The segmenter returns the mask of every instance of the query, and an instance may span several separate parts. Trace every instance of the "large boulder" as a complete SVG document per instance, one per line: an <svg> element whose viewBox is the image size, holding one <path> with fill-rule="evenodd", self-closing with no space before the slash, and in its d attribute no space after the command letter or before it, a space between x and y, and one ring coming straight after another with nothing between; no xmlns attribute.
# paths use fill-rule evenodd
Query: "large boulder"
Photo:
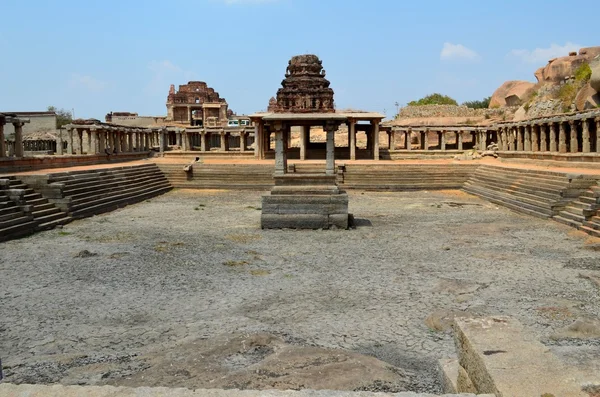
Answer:
<svg viewBox="0 0 600 397"><path fill-rule="evenodd" d="M535 72L535 76L538 82L561 82L566 78L571 77L580 66L585 63L589 63L600 54L600 47L587 47L579 50L579 53L575 52L570 54L567 56L551 59L546 66L539 69Z"/></svg>
<svg viewBox="0 0 600 397"><path fill-rule="evenodd" d="M507 81L500 86L492 95L489 106L491 108L517 105L522 104L533 89L536 84L525 81Z"/></svg>
<svg viewBox="0 0 600 397"><path fill-rule="evenodd" d="M591 77L589 83L592 89L593 89L600 93L600 57L598 57L592 62L590 62L590 66L592 71Z"/></svg>
<svg viewBox="0 0 600 397"><path fill-rule="evenodd" d="M597 90L592 87L590 81L579 90L576 96L575 101L576 109L579 111L597 108L600 104L600 95Z"/></svg>

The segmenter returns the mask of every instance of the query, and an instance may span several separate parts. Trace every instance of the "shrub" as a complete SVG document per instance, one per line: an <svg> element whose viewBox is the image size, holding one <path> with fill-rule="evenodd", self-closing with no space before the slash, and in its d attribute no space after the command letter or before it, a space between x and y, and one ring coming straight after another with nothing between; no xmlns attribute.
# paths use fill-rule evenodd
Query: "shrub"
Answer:
<svg viewBox="0 0 600 397"><path fill-rule="evenodd" d="M588 63L583 64L577 68L574 74L575 78L576 81L581 82L586 82L590 80L592 71Z"/></svg>
<svg viewBox="0 0 600 397"><path fill-rule="evenodd" d="M416 101L412 101L407 104L409 106L413 106L434 105L438 104L445 105L458 105L457 101L452 98L448 96L437 93L435 93L424 97Z"/></svg>
<svg viewBox="0 0 600 397"><path fill-rule="evenodd" d="M577 92L577 88L575 84L571 83L564 83L560 88L557 95L558 99L562 102L563 112L568 112L570 109L570 107L574 100L576 96Z"/></svg>
<svg viewBox="0 0 600 397"><path fill-rule="evenodd" d="M485 99L472 101L467 101L462 104L463 105L469 108L476 109L481 109L488 108L490 103L491 97L486 97Z"/></svg>

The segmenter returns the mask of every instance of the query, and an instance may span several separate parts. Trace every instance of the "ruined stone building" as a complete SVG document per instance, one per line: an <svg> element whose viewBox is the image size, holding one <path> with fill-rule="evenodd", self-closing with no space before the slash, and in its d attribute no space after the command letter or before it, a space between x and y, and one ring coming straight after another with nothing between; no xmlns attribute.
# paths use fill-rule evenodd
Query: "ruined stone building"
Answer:
<svg viewBox="0 0 600 397"><path fill-rule="evenodd" d="M225 99L220 97L219 93L205 83L200 81L190 81L188 84L180 85L176 92L173 84L171 85L167 100L167 121L188 124L192 126L212 127L219 127L227 125L228 116L233 115L232 111L228 110L228 105Z"/></svg>

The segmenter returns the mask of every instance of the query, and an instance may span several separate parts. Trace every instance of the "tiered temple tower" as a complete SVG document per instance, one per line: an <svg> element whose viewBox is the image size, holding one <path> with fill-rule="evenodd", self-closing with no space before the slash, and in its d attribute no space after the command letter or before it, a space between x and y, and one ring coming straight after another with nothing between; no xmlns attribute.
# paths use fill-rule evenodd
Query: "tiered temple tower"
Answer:
<svg viewBox="0 0 600 397"><path fill-rule="evenodd" d="M269 104L268 112L285 113L334 113L334 91L329 87L330 83L325 77L325 70L323 69L322 62L316 55L299 55L293 57L288 63L285 78L282 82L282 87L278 90L276 100L272 98Z"/></svg>

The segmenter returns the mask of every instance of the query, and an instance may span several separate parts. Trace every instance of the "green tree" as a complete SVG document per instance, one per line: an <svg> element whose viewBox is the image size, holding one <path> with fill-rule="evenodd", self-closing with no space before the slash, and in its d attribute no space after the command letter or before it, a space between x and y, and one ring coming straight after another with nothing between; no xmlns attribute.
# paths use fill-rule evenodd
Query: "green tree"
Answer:
<svg viewBox="0 0 600 397"><path fill-rule="evenodd" d="M55 112L57 116L56 127L58 129L72 122L72 113L67 110L63 109L59 109L54 106L48 106L47 110L53 112Z"/></svg>
<svg viewBox="0 0 600 397"><path fill-rule="evenodd" d="M477 109L481 109L488 108L490 103L491 97L487 97L481 100L469 101L464 102L463 105L470 108Z"/></svg>
<svg viewBox="0 0 600 397"><path fill-rule="evenodd" d="M408 103L408 106L414 106L433 105L437 104L454 105L458 105L457 101L452 98L448 96L437 93L433 93L420 99L416 101L412 101Z"/></svg>

